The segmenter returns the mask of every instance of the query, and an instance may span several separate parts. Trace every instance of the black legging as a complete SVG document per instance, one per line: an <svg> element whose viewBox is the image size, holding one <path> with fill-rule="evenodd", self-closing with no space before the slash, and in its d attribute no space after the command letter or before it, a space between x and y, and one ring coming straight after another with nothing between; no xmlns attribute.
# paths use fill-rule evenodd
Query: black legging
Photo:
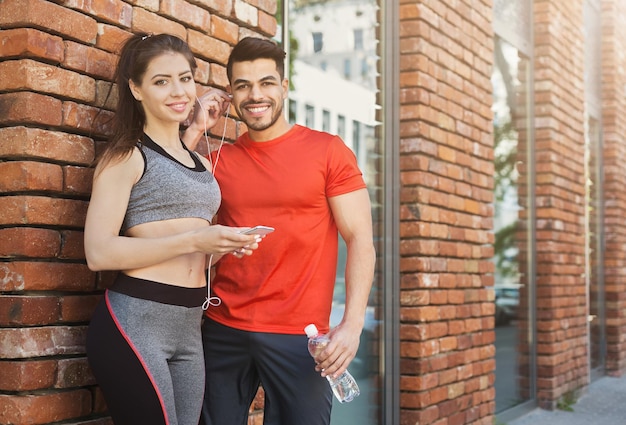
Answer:
<svg viewBox="0 0 626 425"><path fill-rule="evenodd" d="M96 309L90 325L87 337L87 352L90 366L103 393L112 418L116 425L197 425L200 414L204 389L204 362L200 330L205 288L184 288L130 277L120 273L113 287L107 291Z"/></svg>

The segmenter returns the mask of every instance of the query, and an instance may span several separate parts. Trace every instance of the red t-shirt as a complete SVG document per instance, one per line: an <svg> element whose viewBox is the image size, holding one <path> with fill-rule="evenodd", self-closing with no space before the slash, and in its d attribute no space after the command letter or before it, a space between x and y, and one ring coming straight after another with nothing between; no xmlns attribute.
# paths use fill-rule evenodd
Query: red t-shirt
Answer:
<svg viewBox="0 0 626 425"><path fill-rule="evenodd" d="M321 332L327 332L337 265L338 231L330 210L327 198L343 194L366 187L353 153L339 137L295 125L283 136L267 142L253 142L245 132L233 145L223 145L214 173L222 191L222 202L217 215L217 223L232 226L248 226L263 225L275 227L276 231L266 236L254 253L241 259L226 254L218 263L211 285L213 293L222 300L220 306L212 306L206 311L207 316L227 326L249 331L291 334L303 334L304 327L310 323L316 323Z"/></svg>

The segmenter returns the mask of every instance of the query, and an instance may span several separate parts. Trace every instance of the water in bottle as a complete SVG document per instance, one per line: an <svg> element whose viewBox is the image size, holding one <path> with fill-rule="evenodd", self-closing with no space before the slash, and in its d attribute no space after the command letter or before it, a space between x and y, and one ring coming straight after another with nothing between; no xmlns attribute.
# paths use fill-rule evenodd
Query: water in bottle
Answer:
<svg viewBox="0 0 626 425"><path fill-rule="evenodd" d="M335 379L328 375L326 377L332 389L333 393L339 402L344 403L351 401L360 394L359 388L353 376L347 370ZM310 354L315 358L328 343L329 341L328 336L319 334L317 328L313 323L305 327L305 332L309 338L308 347Z"/></svg>

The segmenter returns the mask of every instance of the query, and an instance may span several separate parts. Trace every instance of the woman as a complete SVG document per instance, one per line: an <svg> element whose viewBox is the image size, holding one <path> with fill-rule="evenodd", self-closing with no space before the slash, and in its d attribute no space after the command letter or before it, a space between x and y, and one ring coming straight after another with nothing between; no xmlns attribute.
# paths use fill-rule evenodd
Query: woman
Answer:
<svg viewBox="0 0 626 425"><path fill-rule="evenodd" d="M203 305L208 306L206 271L211 259L229 253L250 255L260 240L258 236L240 234L241 228L209 225L221 201L220 190L212 174L208 160L188 150L179 138L179 124L188 117L197 98L194 77L196 62L187 44L173 35L132 35L121 49L116 78L118 97L112 137L98 162L94 175L93 190L85 225L85 251L90 270L119 270L118 276L95 311L87 336L87 352L91 367L116 425L139 424L197 425L204 391L204 363L200 330ZM208 116L212 126L228 105L228 97L217 97L220 110Z"/></svg>

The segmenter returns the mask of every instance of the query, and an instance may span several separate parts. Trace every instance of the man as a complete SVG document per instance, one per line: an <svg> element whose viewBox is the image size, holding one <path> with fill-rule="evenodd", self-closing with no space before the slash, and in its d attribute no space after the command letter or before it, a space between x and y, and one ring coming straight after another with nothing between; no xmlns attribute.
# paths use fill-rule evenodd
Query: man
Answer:
<svg viewBox="0 0 626 425"><path fill-rule="evenodd" d="M264 225L274 227L254 256L239 260L233 256L225 256L217 263L211 287L222 303L207 310L203 330L206 366L206 389L202 423L214 425L246 425L250 406L260 384L265 390L265 425L317 425L330 423L332 392L324 376L338 376L345 371L357 352L374 271L375 257L369 196L354 155L338 137L297 125L290 126L282 108L288 92L288 81L284 75L285 52L272 41L249 37L241 40L233 50L227 65L231 101L238 116L249 129L232 144L226 144L212 154L215 176L222 190L223 199L217 217L219 224L234 226ZM338 232L345 241L347 248L345 313L339 325L330 330L329 323L337 263ZM314 323L321 333L329 332L330 344L314 361L308 352L304 327ZM214 91L202 101L213 120L229 106L222 96ZM189 128L184 136L186 143L194 148L202 133Z"/></svg>

